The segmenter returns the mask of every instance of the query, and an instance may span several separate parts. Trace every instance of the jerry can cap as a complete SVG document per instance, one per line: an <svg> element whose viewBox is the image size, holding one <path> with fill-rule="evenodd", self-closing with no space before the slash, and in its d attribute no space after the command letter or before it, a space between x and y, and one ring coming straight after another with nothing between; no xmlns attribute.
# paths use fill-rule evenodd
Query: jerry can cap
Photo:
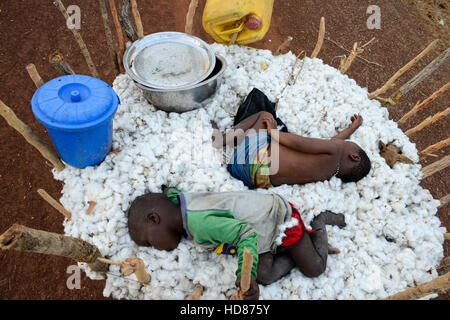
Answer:
<svg viewBox="0 0 450 320"><path fill-rule="evenodd" d="M257 15L253 14L252 14L248 16L246 21L245 24L246 27L251 30L257 30L261 28L262 24L261 20Z"/></svg>

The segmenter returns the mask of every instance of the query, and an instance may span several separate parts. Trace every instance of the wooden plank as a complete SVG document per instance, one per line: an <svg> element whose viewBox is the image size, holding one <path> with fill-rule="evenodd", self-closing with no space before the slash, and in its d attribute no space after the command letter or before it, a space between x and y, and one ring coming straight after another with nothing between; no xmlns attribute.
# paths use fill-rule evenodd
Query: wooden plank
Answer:
<svg viewBox="0 0 450 320"><path fill-rule="evenodd" d="M431 43L418 55L407 64L396 72L382 87L369 94L369 99L373 99L381 95L390 89L395 85L395 81L411 68L430 51L435 46L438 41L438 40L439 39L435 40Z"/></svg>
<svg viewBox="0 0 450 320"><path fill-rule="evenodd" d="M26 124L19 119L11 109L0 100L0 115L6 120L8 124L24 137L28 143L29 143L34 147L41 153L43 157L50 161L57 171L62 171L65 167L65 166L56 154L51 150L49 146L45 144L42 140L38 138Z"/></svg>
<svg viewBox="0 0 450 320"><path fill-rule="evenodd" d="M450 57L450 46L442 54L436 58L421 71L414 77L400 88L392 97L394 102L398 102L405 95L423 81L429 76Z"/></svg>
<svg viewBox="0 0 450 320"><path fill-rule="evenodd" d="M415 127L405 132L406 135L409 136L421 130L426 127L443 118L450 114L450 107L445 110L436 114L433 116L427 119Z"/></svg>
<svg viewBox="0 0 450 320"><path fill-rule="evenodd" d="M446 168L450 165L450 155L447 155L447 156L433 163L422 169L423 175L424 173L423 179L424 179L432 175L437 172L442 170Z"/></svg>
<svg viewBox="0 0 450 320"><path fill-rule="evenodd" d="M87 63L93 77L100 78L99 74L88 50L86 45L77 29L73 28L69 30L71 30L78 44ZM54 3L58 8L64 17L67 22L69 19L68 13L67 13L66 9L62 3L61 0L55 0Z"/></svg>
<svg viewBox="0 0 450 320"><path fill-rule="evenodd" d="M434 152L439 150L450 145L450 138L448 138L446 139L441 141L428 147L419 153L420 158L424 158L428 156Z"/></svg>
<svg viewBox="0 0 450 320"><path fill-rule="evenodd" d="M447 194L447 195L440 199L440 204L439 208L444 206L448 204L450 201L450 194Z"/></svg>

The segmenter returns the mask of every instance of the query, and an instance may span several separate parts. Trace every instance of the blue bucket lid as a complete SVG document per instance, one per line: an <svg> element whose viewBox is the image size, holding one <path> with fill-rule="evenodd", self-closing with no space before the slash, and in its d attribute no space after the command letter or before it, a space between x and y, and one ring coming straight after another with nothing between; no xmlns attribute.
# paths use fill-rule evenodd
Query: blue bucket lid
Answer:
<svg viewBox="0 0 450 320"><path fill-rule="evenodd" d="M71 131L77 131L96 126L112 116L117 110L119 99L117 95L111 87L103 81L89 76L81 75L68 75L56 78L42 85L34 94L31 102L32 110L38 121L48 128Z"/></svg>

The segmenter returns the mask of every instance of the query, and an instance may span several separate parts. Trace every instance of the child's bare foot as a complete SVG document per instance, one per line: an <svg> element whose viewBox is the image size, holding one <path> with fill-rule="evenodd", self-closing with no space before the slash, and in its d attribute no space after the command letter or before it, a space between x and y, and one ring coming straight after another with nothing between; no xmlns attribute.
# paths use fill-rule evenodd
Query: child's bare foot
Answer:
<svg viewBox="0 0 450 320"><path fill-rule="evenodd" d="M344 228L346 225L345 221L345 217L342 213L337 214L330 211L324 211L314 218L314 220L322 220L324 224L337 226L340 228Z"/></svg>
<svg viewBox="0 0 450 320"><path fill-rule="evenodd" d="M340 250L331 246L332 245L328 245L328 254L339 254L340 252Z"/></svg>

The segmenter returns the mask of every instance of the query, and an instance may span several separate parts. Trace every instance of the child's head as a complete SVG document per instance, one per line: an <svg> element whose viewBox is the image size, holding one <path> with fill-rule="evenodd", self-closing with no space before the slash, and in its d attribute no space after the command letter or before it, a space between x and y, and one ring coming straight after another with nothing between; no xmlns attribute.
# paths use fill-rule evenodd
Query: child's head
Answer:
<svg viewBox="0 0 450 320"><path fill-rule="evenodd" d="M128 212L128 223L129 233L133 241L142 246L151 246L161 250L171 250L177 247L181 237L183 224L182 223L180 208L174 204L163 194L156 194L150 193L136 198L131 205Z"/></svg>
<svg viewBox="0 0 450 320"><path fill-rule="evenodd" d="M336 176L344 182L356 182L360 180L366 176L370 172L371 168L371 162L365 151L356 144L349 141L345 141L341 157L341 162L339 174Z"/></svg>

